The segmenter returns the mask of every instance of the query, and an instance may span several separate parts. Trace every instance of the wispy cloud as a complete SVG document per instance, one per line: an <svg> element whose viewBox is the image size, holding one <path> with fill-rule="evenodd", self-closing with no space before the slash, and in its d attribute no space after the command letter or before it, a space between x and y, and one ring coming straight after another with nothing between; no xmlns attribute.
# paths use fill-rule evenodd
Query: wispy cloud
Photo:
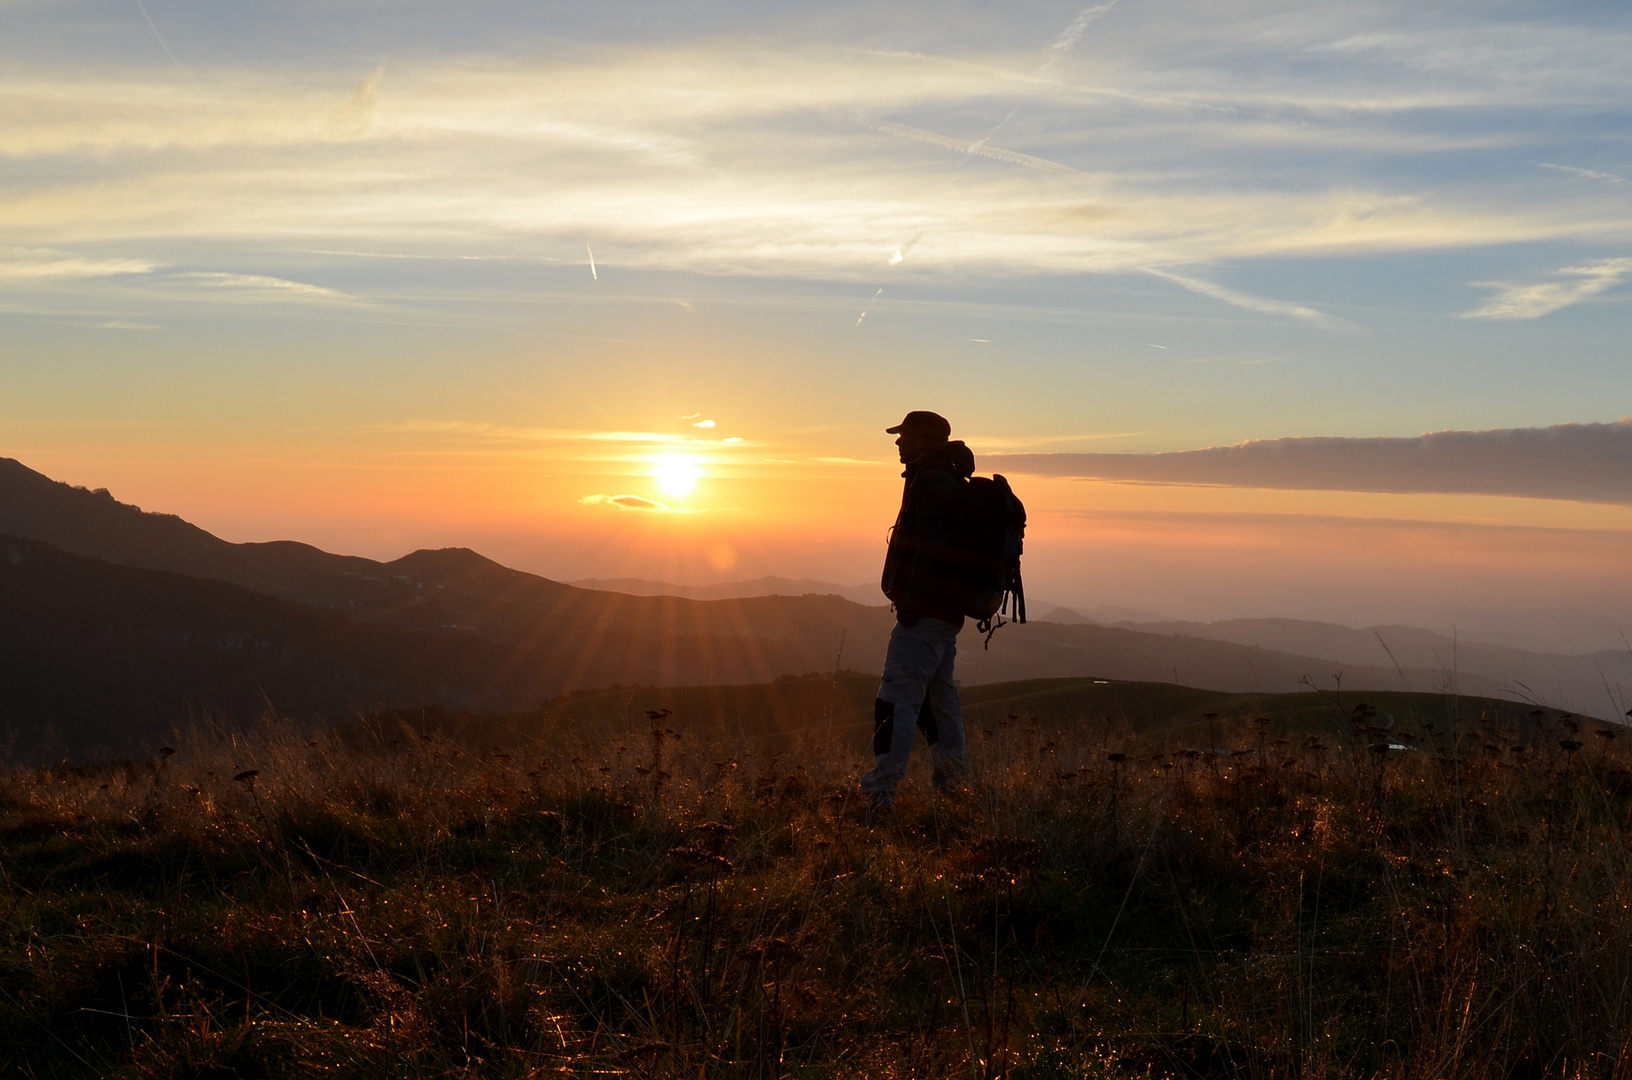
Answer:
<svg viewBox="0 0 1632 1080"><path fill-rule="evenodd" d="M168 67L8 65L0 75L0 156L8 161L0 230L16 242L56 248L120 242L233 244L588 262L591 235L598 266L869 281L897 249L914 275L1131 273L1147 267L1179 267L1175 282L1246 309L1333 325L1314 308L1242 295L1184 275L1184 269L1261 256L1403 251L1632 233L1632 212L1610 182L1539 196L1523 177L1493 173L1487 156L1457 158L1459 149L1525 146L1521 160L1563 153L1543 149L1564 122L1617 106L1632 94L1631 37L1619 24L1585 28L1565 19L1520 24L1472 6L1404 12L1374 4L1229 7L1177 0L1156 15L1148 4L1089 5L1069 19L992 35L976 13L946 13L935 56L906 14L874 14L916 48L861 49L839 29L770 45L751 34L529 52L520 46L454 55L435 42L389 68L320 71L304 65L224 66L206 89L179 81ZM920 147L1017 167L956 169ZM1434 169L1397 169L1397 154L1433 155ZM1520 105L1501 126L1479 119Z"/></svg>
<svg viewBox="0 0 1632 1080"><path fill-rule="evenodd" d="M681 449L698 452L719 450L723 447L742 448L759 445L734 436L722 439L697 435L631 430L536 427L453 420L413 420L378 426L372 430L394 434L444 436L470 441L500 444L607 444L649 449Z"/></svg>
<svg viewBox="0 0 1632 1080"><path fill-rule="evenodd" d="M146 274L158 269L159 264L144 259L87 257L46 249L0 248L0 281L19 282L59 279L77 279Z"/></svg>
<svg viewBox="0 0 1632 1080"><path fill-rule="evenodd" d="M602 494L593 494L582 497L577 501L581 504L591 506L604 506L618 510L673 514L702 514L707 512L705 508L671 506L658 501L631 494L614 495Z"/></svg>
<svg viewBox="0 0 1632 1080"><path fill-rule="evenodd" d="M1267 314L1298 319L1329 329L1349 328L1349 323L1316 309L1290 302L1243 293L1215 283L1165 270L1146 267L1145 272L1176 284L1186 289L1246 310Z"/></svg>
<svg viewBox="0 0 1632 1080"><path fill-rule="evenodd" d="M715 441L697 439L692 437L662 433L612 430L613 431L575 431L558 433L553 437L580 441L667 444L692 444Z"/></svg>
<svg viewBox="0 0 1632 1080"><path fill-rule="evenodd" d="M1495 290L1495 294L1481 307L1462 314L1460 318L1513 319L1534 319L1586 300L1612 289L1632 275L1632 258L1614 258L1580 266L1563 268L1557 272L1564 279L1535 282L1475 282L1477 287Z"/></svg>
<svg viewBox="0 0 1632 1080"><path fill-rule="evenodd" d="M1632 505L1632 417L1613 423L1565 424L1552 427L1433 432L1414 438L1285 438L1159 454L1035 454L989 455L982 464L1007 471L1131 482L1280 489L1409 493L1484 494Z"/></svg>
<svg viewBox="0 0 1632 1080"><path fill-rule="evenodd" d="M358 298L326 287L272 276L201 271L172 274L170 280L199 285L209 289L230 290L247 298L289 300L312 300L358 302Z"/></svg>
<svg viewBox="0 0 1632 1080"><path fill-rule="evenodd" d="M378 106L376 91L385 75L386 65L382 63L360 83L355 93L348 101L337 107L330 113L324 128L324 134L327 138L338 141L362 138L372 130Z"/></svg>
<svg viewBox="0 0 1632 1080"><path fill-rule="evenodd" d="M1392 102L1407 117L1396 123L1380 96L1363 118L1324 82L1330 102L1316 106L1297 77L1249 67L1251 36L1227 35L1246 75L1198 71L1124 7L1117 10L1118 43L1155 66L1098 64L1095 74L1119 84L1085 87L1028 77L1037 56L914 60L822 45L784 51L698 43L585 51L544 64L480 57L400 63L347 84L305 71L241 70L201 93L166 74L9 70L0 77L0 99L11 103L0 129L0 157L53 164L51 170L19 172L0 196L0 230L41 247L129 238L271 244L364 252L408 248L421 255L587 259L583 236L593 235L599 261L638 268L868 280L902 237L922 237L909 260L915 274L1128 272L1286 253L1410 250L1632 231L1627 208L1562 197L1553 205L1491 192L1472 200L1453 184L1428 189L1365 169L1378 152L1439 153L1488 132L1440 129L1416 114L1444 105L1431 79ZM943 134L986 114L1010 115L1003 146ZM1021 167L959 172L912 151L917 144ZM1306 307L1251 300L1241 306L1319 323L1326 318ZM1332 27L1312 17L1278 47L1322 40ZM870 130L890 134L894 143L857 130L849 119L865 113ZM82 183L44 179L84 164ZM1238 304L1236 294L1204 283L1207 294ZM1465 105L1497 101L1468 91Z"/></svg>
<svg viewBox="0 0 1632 1080"><path fill-rule="evenodd" d="M582 497L579 502L585 505L603 505L620 509L671 513L676 509L662 503L636 495L619 495L593 494Z"/></svg>
<svg viewBox="0 0 1632 1080"><path fill-rule="evenodd" d="M474 437L506 441L584 441L643 444L662 444L678 441L677 437L651 432L623 431L593 431L517 426L489 423L457 421L411 421L388 426L389 431L413 434L438 434Z"/></svg>
<svg viewBox="0 0 1632 1080"><path fill-rule="evenodd" d="M101 328L106 329L134 331L151 331L159 329L158 325L121 320L110 320L100 324Z"/></svg>
<svg viewBox="0 0 1632 1080"><path fill-rule="evenodd" d="M1541 161L1533 162L1539 167L1561 172L1587 179L1617 184L1625 182L1625 178L1616 174L1597 171L1589 169Z"/></svg>
<svg viewBox="0 0 1632 1080"><path fill-rule="evenodd" d="M1040 436L991 436L971 435L963 437L971 446L988 450L1003 450L1063 443L1101 441L1135 437L1152 434L1148 431L1139 431Z"/></svg>

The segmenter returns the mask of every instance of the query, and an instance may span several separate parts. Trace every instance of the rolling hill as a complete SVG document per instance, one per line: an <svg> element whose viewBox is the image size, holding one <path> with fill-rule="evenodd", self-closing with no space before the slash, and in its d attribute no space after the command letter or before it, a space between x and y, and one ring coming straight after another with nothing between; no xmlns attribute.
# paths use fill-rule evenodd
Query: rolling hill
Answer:
<svg viewBox="0 0 1632 1080"><path fill-rule="evenodd" d="M1355 707L1368 705L1367 728L1400 734L1419 744L1426 733L1459 734L1472 742L1490 725L1531 738L1532 729L1558 730L1557 714L1521 703L1480 697L1400 691L1261 693L1231 693L1163 683L1081 678L1049 678L965 687L962 697L971 739L1068 737L1076 745L1114 744L1129 735L1155 736L1171 746L1232 751L1266 738L1318 736L1331 742L1352 739ZM526 712L503 715L460 714L446 710L405 710L371 718L446 735L479 749L498 744L563 742L569 753L579 739L613 739L633 748L645 747L652 725L651 712L666 710L660 725L703 740L712 747L778 751L812 743L864 746L871 731L875 676L846 671L780 678L767 684L670 687L627 687L567 693Z"/></svg>

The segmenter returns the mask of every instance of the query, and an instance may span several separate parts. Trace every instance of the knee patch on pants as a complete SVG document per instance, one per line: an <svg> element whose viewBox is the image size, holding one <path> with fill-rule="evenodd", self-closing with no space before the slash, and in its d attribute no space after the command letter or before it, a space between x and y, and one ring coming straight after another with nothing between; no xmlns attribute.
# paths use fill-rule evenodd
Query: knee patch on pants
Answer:
<svg viewBox="0 0 1632 1080"><path fill-rule="evenodd" d="M875 756L889 753L894 736L895 714L895 704L882 698L875 699L873 749ZM924 734L931 747L939 742L939 734L937 724L930 704L926 697L921 707L915 724Z"/></svg>
<svg viewBox="0 0 1632 1080"><path fill-rule="evenodd" d="M939 735L936 720L927 696L921 706L917 722L917 726L924 734L929 744L933 746L939 742Z"/></svg>

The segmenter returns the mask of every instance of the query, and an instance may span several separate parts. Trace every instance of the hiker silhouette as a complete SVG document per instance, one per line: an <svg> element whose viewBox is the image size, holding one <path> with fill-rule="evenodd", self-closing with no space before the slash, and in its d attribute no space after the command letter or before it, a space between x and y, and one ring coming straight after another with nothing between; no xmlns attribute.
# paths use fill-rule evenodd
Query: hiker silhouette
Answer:
<svg viewBox="0 0 1632 1080"><path fill-rule="evenodd" d="M919 729L925 733L932 754L932 783L938 792L955 792L963 789L968 770L961 704L955 678L956 638L963 625L967 578L957 554L964 487L974 470L974 455L962 441L951 440L949 421L934 412L914 411L885 432L895 435L901 463L905 466L902 503L890 535L880 587L893 603L896 616L874 709L874 767L862 777L861 786L874 813L891 811Z"/></svg>

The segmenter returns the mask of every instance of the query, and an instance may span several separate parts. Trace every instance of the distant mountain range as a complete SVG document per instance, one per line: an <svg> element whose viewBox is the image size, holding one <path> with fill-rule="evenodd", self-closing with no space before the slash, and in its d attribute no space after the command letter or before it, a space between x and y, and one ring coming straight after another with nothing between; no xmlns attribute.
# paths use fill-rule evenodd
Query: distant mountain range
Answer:
<svg viewBox="0 0 1632 1080"><path fill-rule="evenodd" d="M1439 665L1433 654L1451 656L1458 641L1464 649L1491 646L1532 653L1583 655L1632 649L1623 627L1632 628L1632 619L1622 621L1573 610L1528 611L1510 614L1470 613L1456 617L1459 632L1395 624L1360 629L1308 620L1238 619L1207 623L1179 620L1155 611L1112 605L1097 605L1080 610L1033 598L1031 619L1072 625L1095 624L1158 633L1177 633L1277 648L1308 649L1305 632L1334 644L1338 651L1319 653L1335 660L1351 655L1357 643L1368 663L1385 662L1386 653L1376 644L1379 634L1391 642L1402 635L1423 644L1433 638L1428 651L1415 653L1418 662ZM769 577L696 586L637 578L585 579L572 582L574 586L644 596L666 595L702 599L746 598L771 595L835 595L873 607L886 603L875 584L845 586L826 581ZM1288 646L1285 630L1295 627L1298 645Z"/></svg>
<svg viewBox="0 0 1632 1080"><path fill-rule="evenodd" d="M1537 695L1574 688L1584 679L1602 692L1605 682L1594 675L1609 654L1632 653L1615 620L1572 611L1536 612L1507 616L1467 616L1465 632L1459 635L1396 624L1357 628L1315 621L1270 618L1226 620L1208 623L1172 619L1153 611L1102 604L1083 611L1034 600L1031 616L1035 622L1116 627L1146 633L1202 638L1320 657L1346 665L1422 668L1436 673L1435 686L1459 673L1484 674L1503 671L1508 682L1537 689ZM744 598L772 595L835 595L874 607L884 601L875 585L842 586L818 580L765 577L703 586L689 586L644 579L587 579L574 582L575 586L646 596L678 596L699 599ZM1534 642L1559 642L1552 650L1534 647ZM1619 691L1603 698L1609 706L1619 701ZM1617 660L1609 659L1609 669L1617 669ZM1588 685L1587 701L1595 688ZM1591 659L1562 660L1568 656Z"/></svg>
<svg viewBox="0 0 1632 1080"><path fill-rule="evenodd" d="M834 595L867 606L888 606L889 601L882 594L877 584L844 586L816 580L768 576L755 579L699 586L681 585L661 581L632 578L573 580L572 585L581 588L640 596L674 596L701 600L734 599L764 596Z"/></svg>
<svg viewBox="0 0 1632 1080"><path fill-rule="evenodd" d="M634 578L582 579L571 582L576 587L644 596L673 596L705 600L769 596L835 595L868 606L887 606L888 602L876 583L845 586L826 581L767 576L760 578L703 585L686 585L656 580ZM1033 619L1063 623L1111 625L1168 621L1168 617L1156 612L1110 605L1095 606L1084 613L1044 601L1032 600L1030 614Z"/></svg>
<svg viewBox="0 0 1632 1080"><path fill-rule="evenodd" d="M32 745L49 726L65 748L123 748L150 741L174 721L205 716L233 722L268 711L298 719L329 720L383 708L438 704L479 711L529 710L565 692L609 687L746 684L837 668L876 673L892 621L889 610L818 591L710 600L587 589L506 568L464 548L418 551L389 562L336 555L296 542L232 544L171 515L147 513L106 493L63 485L8 459L0 459L0 726ZM1334 687L1340 671L1344 689L1405 689L1515 697L1600 716L1619 715L1621 694L1632 693L1632 655L1556 656L1459 643L1399 627L1367 631L1283 619L1132 627L1041 620L1000 630L985 649L972 631L961 637L960 675L970 685L1032 678L1077 677L1170 682L1244 694Z"/></svg>

